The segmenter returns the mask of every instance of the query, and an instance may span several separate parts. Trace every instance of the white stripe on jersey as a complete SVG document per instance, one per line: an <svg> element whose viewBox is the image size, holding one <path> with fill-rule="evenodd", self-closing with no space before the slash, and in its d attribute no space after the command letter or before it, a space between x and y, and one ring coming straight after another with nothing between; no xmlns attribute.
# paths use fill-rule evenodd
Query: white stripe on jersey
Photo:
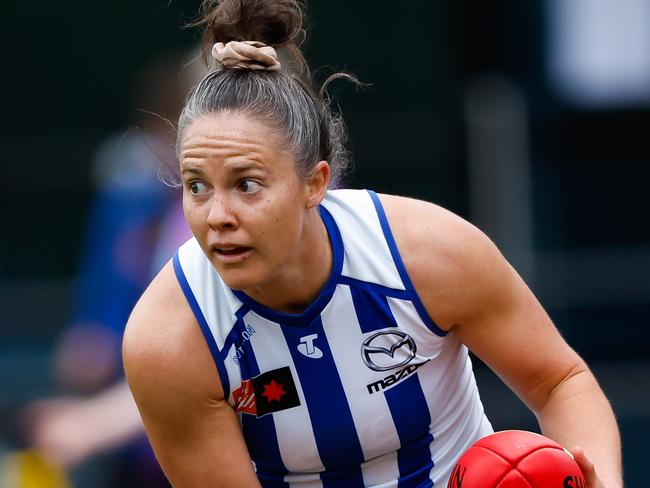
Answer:
<svg viewBox="0 0 650 488"><path fill-rule="evenodd" d="M370 283L377 283L400 291L405 289L393 260L387 243L384 238L379 219L372 203L368 205L369 197L367 192L354 190L338 190L329 193L333 198L325 199L321 204L335 216L337 224L340 229L345 228L354 229L354 232L341 232L345 253L345 257L341 274L350 277ZM343 204L355 207L356 213L351 213ZM372 240L366 239L368 235L382 236L382 238Z"/></svg>
<svg viewBox="0 0 650 488"><path fill-rule="evenodd" d="M284 477L284 481L288 483L290 488L323 488L323 484L318 473L306 473L304 474L289 474Z"/></svg>
<svg viewBox="0 0 650 488"><path fill-rule="evenodd" d="M370 460L361 465L364 482L365 486L370 486L374 488L398 488L399 470L396 450Z"/></svg>
<svg viewBox="0 0 650 488"><path fill-rule="evenodd" d="M224 363L227 371L230 388L230 391L224 392L227 400L231 403L231 406L234 406L234 401L232 397L232 392L240 387L242 381L242 377L240 368L232 361L236 354L236 346L233 344L228 351Z"/></svg>
<svg viewBox="0 0 650 488"><path fill-rule="evenodd" d="M408 331L408 333L415 341L418 346L416 359L412 362L421 362L425 360L436 358L440 353L445 343L445 339L433 333L423 325L414 328L412 324L421 324L422 322L416 309L411 301L401 299L388 296L386 298L390 309L400 329Z"/></svg>
<svg viewBox="0 0 650 488"><path fill-rule="evenodd" d="M448 476L455 460L477 439L493 431L484 414L482 405L479 399L470 359L464 345L456 348L449 344L442 352L438 360L438 369L445 364L445 369L454 374L443 371L429 374L427 366L423 367L419 377L424 392L436 392L434 397L430 395L425 396L432 418L436 420L432 426L433 441L431 445L432 458L435 462L430 476L436 485L446 486ZM458 342L454 334L449 334L446 340Z"/></svg>

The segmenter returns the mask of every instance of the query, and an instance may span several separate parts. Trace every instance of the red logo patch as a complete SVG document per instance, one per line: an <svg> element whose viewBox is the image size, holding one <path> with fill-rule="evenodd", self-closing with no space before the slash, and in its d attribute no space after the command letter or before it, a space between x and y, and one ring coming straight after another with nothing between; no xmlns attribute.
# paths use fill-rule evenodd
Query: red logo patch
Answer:
<svg viewBox="0 0 650 488"><path fill-rule="evenodd" d="M231 393L235 404L234 408L236 413L244 413L261 417L267 414L289 409L301 404L289 366L285 367L263 373L255 377L242 381L240 386Z"/></svg>
<svg viewBox="0 0 650 488"><path fill-rule="evenodd" d="M233 391L233 398L235 402L235 412L237 413L241 412L256 415L257 413L254 388L251 380L243 380L240 387Z"/></svg>

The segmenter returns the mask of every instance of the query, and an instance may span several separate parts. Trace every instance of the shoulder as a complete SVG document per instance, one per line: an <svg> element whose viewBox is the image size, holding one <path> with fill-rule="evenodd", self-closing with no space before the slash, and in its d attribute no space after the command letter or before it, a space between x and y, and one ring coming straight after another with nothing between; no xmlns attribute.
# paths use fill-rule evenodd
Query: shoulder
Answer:
<svg viewBox="0 0 650 488"><path fill-rule="evenodd" d="M128 321L123 340L123 358L126 375L136 400L142 408L143 404L155 403L160 397L171 398L188 398L188 394L201 398L220 400L223 396L216 368L199 326L183 294L170 261L161 271L144 293L136 305Z"/></svg>
<svg viewBox="0 0 650 488"><path fill-rule="evenodd" d="M406 237L413 237L422 236L423 233L435 235L439 242L444 243L446 238L452 240L459 237L477 236L480 231L467 221L450 211L436 204L412 198L385 194L379 194L382 205L390 221L392 230L401 232Z"/></svg>
<svg viewBox="0 0 650 488"><path fill-rule="evenodd" d="M500 292L494 285L504 286L516 279L515 273L489 238L475 226L457 215L435 204L414 199L382 194L380 198L401 256L410 277L427 310L436 323L445 330L463 320L463 314L475 314L484 302L498 298L493 295Z"/></svg>

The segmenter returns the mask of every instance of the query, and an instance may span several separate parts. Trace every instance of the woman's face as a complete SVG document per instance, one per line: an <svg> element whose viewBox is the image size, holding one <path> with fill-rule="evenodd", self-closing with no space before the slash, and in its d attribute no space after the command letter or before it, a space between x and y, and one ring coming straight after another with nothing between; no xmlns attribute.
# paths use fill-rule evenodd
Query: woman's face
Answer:
<svg viewBox="0 0 650 488"><path fill-rule="evenodd" d="M196 120L187 128L182 141L180 168L183 184L183 205L185 216L193 233L203 250L224 280L231 288L244 290L262 287L282 278L282 272L298 254L308 203L309 185L296 173L293 155L283 147L278 132L251 115L222 112L204 116Z"/></svg>

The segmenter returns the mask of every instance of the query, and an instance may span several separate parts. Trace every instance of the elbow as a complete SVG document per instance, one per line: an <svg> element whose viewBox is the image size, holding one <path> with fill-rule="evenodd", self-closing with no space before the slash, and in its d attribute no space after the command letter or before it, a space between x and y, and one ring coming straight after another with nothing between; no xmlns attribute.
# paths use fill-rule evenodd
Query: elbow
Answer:
<svg viewBox="0 0 650 488"><path fill-rule="evenodd" d="M576 356L576 361L564 368L547 377L526 395L528 401L527 402L533 411L538 417L545 411L552 407L556 402L574 401L578 401L580 397L586 394L590 394L595 390L601 391L595 378L585 362L580 358Z"/></svg>

